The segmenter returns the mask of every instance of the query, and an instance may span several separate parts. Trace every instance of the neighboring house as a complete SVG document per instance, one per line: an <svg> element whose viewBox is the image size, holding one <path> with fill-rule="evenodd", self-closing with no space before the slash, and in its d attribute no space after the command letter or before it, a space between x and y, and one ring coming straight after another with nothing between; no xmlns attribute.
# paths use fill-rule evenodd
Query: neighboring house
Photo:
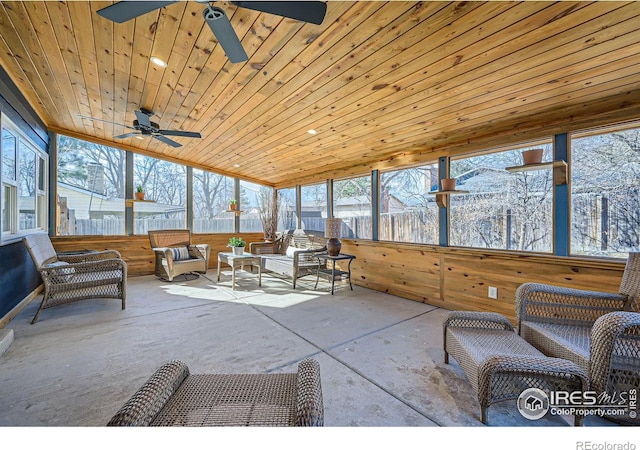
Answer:
<svg viewBox="0 0 640 450"><path fill-rule="evenodd" d="M124 220L125 198L114 198L79 187L58 181L57 190L58 195L57 202L57 228L59 233L64 235L75 234L77 221L88 220L103 220L107 219ZM185 213L186 207L160 203L152 201L136 201L134 205L134 212L136 216L167 218L174 218L179 217Z"/></svg>

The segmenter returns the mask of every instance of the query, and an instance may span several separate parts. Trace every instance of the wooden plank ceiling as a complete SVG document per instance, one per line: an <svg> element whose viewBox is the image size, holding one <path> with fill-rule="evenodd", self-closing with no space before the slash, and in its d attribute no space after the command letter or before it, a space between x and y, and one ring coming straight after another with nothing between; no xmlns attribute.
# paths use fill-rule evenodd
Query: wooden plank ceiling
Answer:
<svg viewBox="0 0 640 450"><path fill-rule="evenodd" d="M204 5L194 1L180 2L119 25L95 14L111 1L0 2L0 62L50 129L81 137L89 137L118 146L277 186L425 160L444 150L452 153L497 143L503 143L606 120L627 119L640 112L640 2L433 2L329 1L324 24L317 26L216 2L227 13L250 58L246 63L230 64L202 16ZM141 106L154 111L161 128L202 132L202 139L174 138L184 146L177 149L151 138L114 141L112 137L129 131L122 126L79 118L78 114L130 126ZM169 62L166 70L149 63L152 55Z"/></svg>

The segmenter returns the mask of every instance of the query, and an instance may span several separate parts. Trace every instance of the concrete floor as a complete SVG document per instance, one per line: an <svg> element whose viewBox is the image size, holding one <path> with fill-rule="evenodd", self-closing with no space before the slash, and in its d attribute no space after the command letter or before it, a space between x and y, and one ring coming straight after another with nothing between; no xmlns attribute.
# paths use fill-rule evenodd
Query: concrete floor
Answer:
<svg viewBox="0 0 640 450"><path fill-rule="evenodd" d="M192 373L239 373L292 372L300 360L311 356L320 362L325 412L325 427L482 427L477 399L456 362L444 365L442 346L442 320L447 310L355 286L352 292L344 282L337 286L335 295L330 294L329 283L323 280L314 291L315 278L302 278L294 291L290 282L265 274L260 288L255 275L240 272L237 289L232 291L229 271L216 283L214 271L191 281L167 283L150 276L129 278L126 310L122 311L118 300L83 301L44 310L36 324L29 324L42 298L30 303L7 327L14 330L14 342L0 358L0 425L13 427L32 426L60 427L79 426L102 427L158 366L171 359L180 359L188 365ZM572 429L563 418L550 416L534 422L521 417L511 401L489 407L489 427L520 426L556 426ZM611 426L610 422L587 418L586 426Z"/></svg>

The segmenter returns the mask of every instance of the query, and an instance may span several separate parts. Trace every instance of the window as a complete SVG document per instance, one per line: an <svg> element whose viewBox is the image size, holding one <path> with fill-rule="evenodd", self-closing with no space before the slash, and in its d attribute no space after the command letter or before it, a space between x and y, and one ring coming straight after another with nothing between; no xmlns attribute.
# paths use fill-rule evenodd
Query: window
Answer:
<svg viewBox="0 0 640 450"><path fill-rule="evenodd" d="M36 228L36 191L37 161L35 150L28 144L21 140L19 148L19 154L18 173L19 177L18 189L19 225L18 229L21 231L31 230Z"/></svg>
<svg viewBox="0 0 640 450"><path fill-rule="evenodd" d="M242 212L240 216L240 230L243 232L263 232L264 228L261 218L263 207L261 203L261 189L265 189L261 185L245 181L240 181L240 195L239 208ZM269 197L268 192L263 195L267 198Z"/></svg>
<svg viewBox="0 0 640 450"><path fill-rule="evenodd" d="M572 136L571 143L571 253L581 255L593 255L626 258L629 251L637 251L640 246L640 128L609 130L600 134L586 134Z"/></svg>
<svg viewBox="0 0 640 450"><path fill-rule="evenodd" d="M438 232L439 228L438 214L439 209L435 201L435 196L428 193L438 188L438 168L437 163L419 167L380 173L380 207L379 236L381 240L416 243L438 244L439 240Z"/></svg>
<svg viewBox="0 0 640 450"><path fill-rule="evenodd" d="M302 228L306 230L317 232L318 234L323 235L325 230L325 220L327 217L327 186L325 182L319 184L307 185L301 187L301 208Z"/></svg>
<svg viewBox="0 0 640 450"><path fill-rule="evenodd" d="M0 149L2 166L0 179L2 184L1 207L2 233L3 237L14 235L33 230L47 228L47 187L46 180L47 158L46 154L38 149L30 140L20 133L18 129L6 116L2 116L2 143Z"/></svg>
<svg viewBox="0 0 640 450"><path fill-rule="evenodd" d="M333 206L334 216L343 219L342 231L345 238L353 238L372 239L372 213L371 176L364 176L362 177L352 178L334 181L333 188Z"/></svg>
<svg viewBox="0 0 640 450"><path fill-rule="evenodd" d="M125 231L125 152L114 148L77 139L58 134L57 211L56 235L122 235Z"/></svg>
<svg viewBox="0 0 640 450"><path fill-rule="evenodd" d="M17 145L18 140L17 135L4 128L2 130L2 225L2 234L11 233L17 231L17 168L16 164L17 160Z"/></svg>
<svg viewBox="0 0 640 450"><path fill-rule="evenodd" d="M450 163L450 176L457 179L456 189L469 191L468 194L449 195L450 209L450 245L456 246L543 252L552 252L552 200L553 190L551 170L546 170L510 173L504 168L522 165L521 151L534 148L544 148L543 161L550 161L552 157L552 146L549 141L532 146L459 159L452 159Z"/></svg>
<svg viewBox="0 0 640 450"><path fill-rule="evenodd" d="M234 231L235 216L227 212L229 205L229 201L234 198L234 179L229 177L198 169L193 169L193 231L196 233L226 233Z"/></svg>
<svg viewBox="0 0 640 450"><path fill-rule="evenodd" d="M46 160L42 157L38 155L38 180L36 192L37 222L39 229L47 229L47 192L46 185L47 187L46 178Z"/></svg>
<svg viewBox="0 0 640 450"><path fill-rule="evenodd" d="M296 188L284 188L277 191L279 205L278 218L278 231L289 230L294 230L298 228L297 196L296 192Z"/></svg>
<svg viewBox="0 0 640 450"><path fill-rule="evenodd" d="M181 165L142 155L136 154L134 158L134 187L141 186L145 194L145 201L134 201L134 234L147 234L149 230L170 229L186 229L186 167Z"/></svg>

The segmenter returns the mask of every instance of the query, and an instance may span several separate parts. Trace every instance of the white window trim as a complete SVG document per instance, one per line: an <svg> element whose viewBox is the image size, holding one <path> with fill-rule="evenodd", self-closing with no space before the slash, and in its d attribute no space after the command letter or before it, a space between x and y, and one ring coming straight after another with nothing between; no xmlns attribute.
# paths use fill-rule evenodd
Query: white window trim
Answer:
<svg viewBox="0 0 640 450"><path fill-rule="evenodd" d="M20 240L26 235L36 232L48 231L48 210L49 206L48 197L48 161L49 155L43 151L16 126L16 125L3 114L0 117L0 129L6 129L16 136L18 140L16 151L16 180L4 180L2 174L2 170L0 170L0 186L4 189L8 185L11 189L11 197L12 202L10 214L11 220L10 231L1 231L0 238L0 245L9 244ZM35 152L36 158L36 167L34 172L35 192L35 201L36 227L28 230L19 230L19 225L18 221L19 213L19 166L21 146L21 142L31 150ZM46 199L46 205L44 213L45 218L40 218L37 205L37 198L42 195ZM45 164L44 177L44 190L40 190L38 182L39 172L39 164ZM2 144L0 139L0 167L2 163ZM0 230L3 229L3 218L0 214ZM1 211L5 204L0 204ZM40 223L44 225L43 227L37 227ZM2 196L0 196L0 202L2 202Z"/></svg>

